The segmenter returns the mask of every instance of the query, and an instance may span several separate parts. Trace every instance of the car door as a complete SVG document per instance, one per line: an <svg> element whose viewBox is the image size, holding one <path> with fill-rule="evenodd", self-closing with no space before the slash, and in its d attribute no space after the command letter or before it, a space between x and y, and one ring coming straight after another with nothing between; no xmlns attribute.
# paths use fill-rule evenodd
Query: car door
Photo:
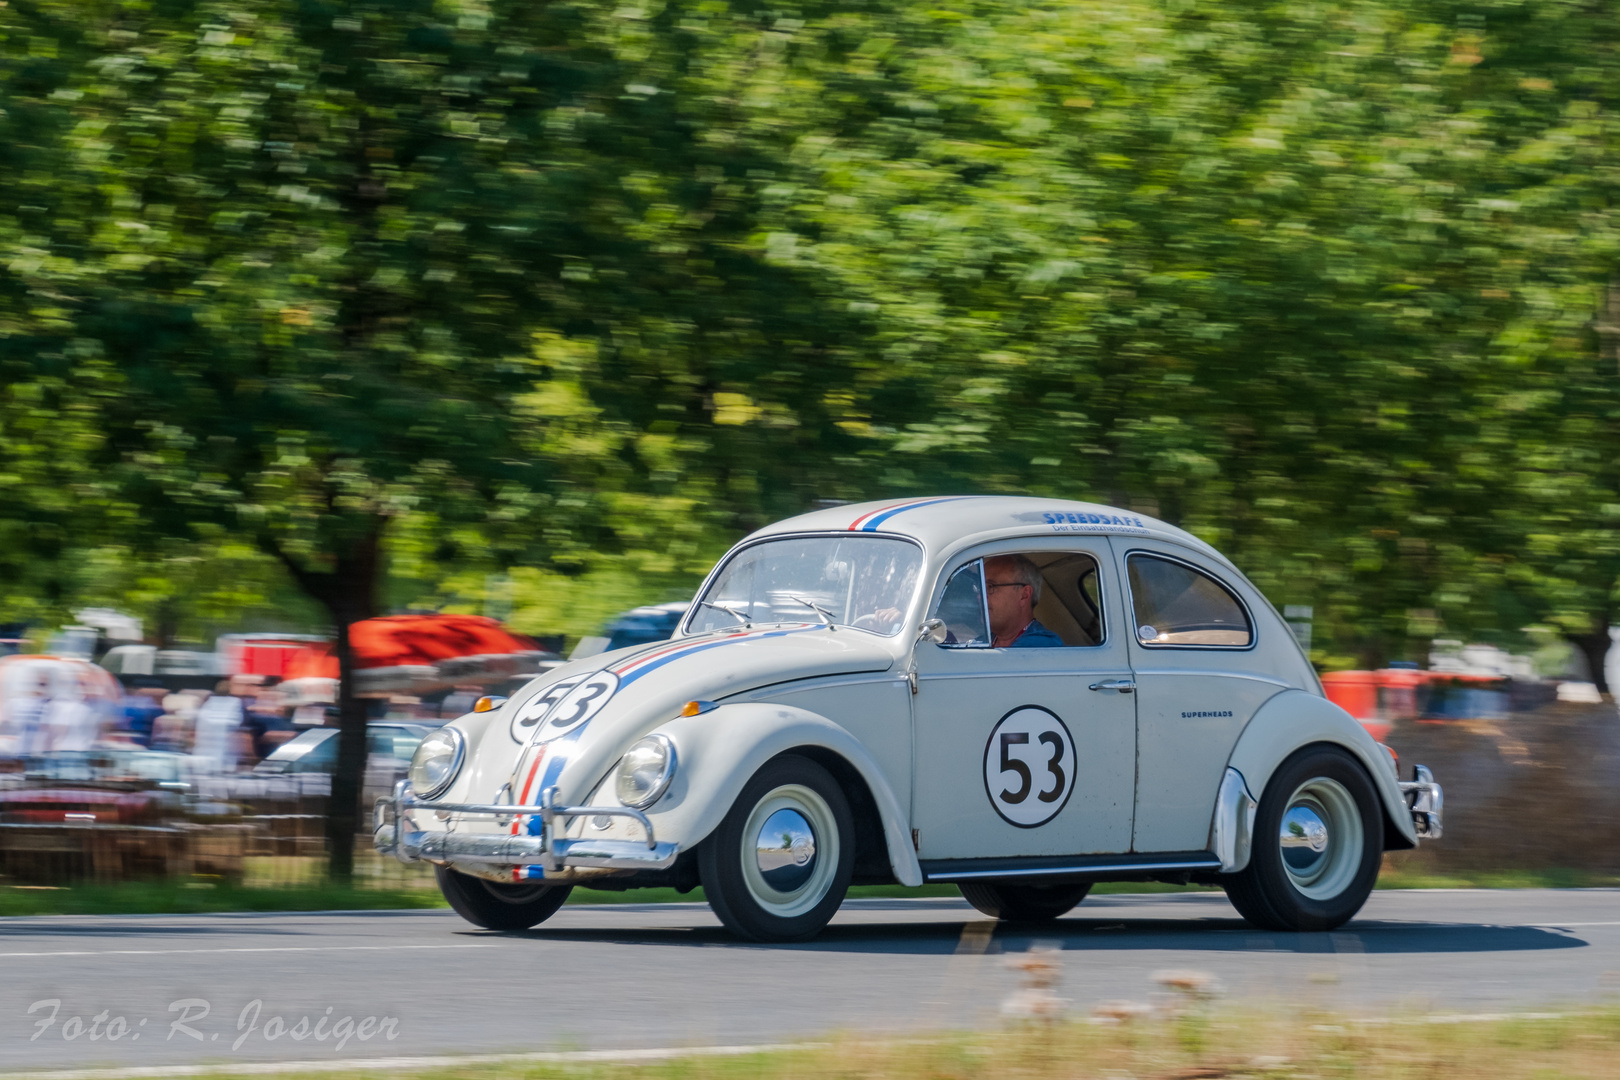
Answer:
<svg viewBox="0 0 1620 1080"><path fill-rule="evenodd" d="M1288 687L1267 660L1257 636L1263 626L1242 594L1248 590L1228 571L1182 547L1153 540L1115 537L1114 543L1130 604L1129 652L1136 682L1138 737L1133 849L1139 852L1195 852L1207 849L1213 808L1226 763L1243 728L1265 700Z"/></svg>
<svg viewBox="0 0 1620 1080"><path fill-rule="evenodd" d="M960 555L945 565L927 610L946 624L949 641L920 640L914 654L917 691L913 699L913 821L920 860L1117 853L1129 850L1134 790L1135 715L1119 588L1107 539L1064 537L1003 542ZM1066 639L1063 648L992 648L989 644L983 558L1016 551L1039 561L1049 585L1035 615ZM1066 600L1075 610L1066 612L1054 603L1062 576L1075 577ZM1084 583L1087 563L1091 566L1090 596ZM1083 633L1077 621L1091 620Z"/></svg>

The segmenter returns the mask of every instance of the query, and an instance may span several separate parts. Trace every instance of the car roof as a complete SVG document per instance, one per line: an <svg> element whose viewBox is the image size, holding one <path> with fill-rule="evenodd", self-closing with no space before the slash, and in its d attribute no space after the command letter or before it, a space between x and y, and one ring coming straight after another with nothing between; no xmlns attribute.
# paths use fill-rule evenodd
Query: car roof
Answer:
<svg viewBox="0 0 1620 1080"><path fill-rule="evenodd" d="M771 524L747 537L748 541L783 534L842 532L906 536L919 542L931 553L962 545L1009 537L1084 533L1149 537L1185 545L1230 566L1229 561L1211 546L1182 529L1146 515L1096 503L1032 497L955 495L866 502L822 509Z"/></svg>

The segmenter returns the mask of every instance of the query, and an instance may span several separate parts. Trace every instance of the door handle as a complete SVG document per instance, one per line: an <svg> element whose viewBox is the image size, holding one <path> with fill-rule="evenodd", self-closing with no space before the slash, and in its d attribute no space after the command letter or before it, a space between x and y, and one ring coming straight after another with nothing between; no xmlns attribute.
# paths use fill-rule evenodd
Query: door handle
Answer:
<svg viewBox="0 0 1620 1080"><path fill-rule="evenodd" d="M1132 693L1136 688L1135 682L1130 679L1109 679L1090 684L1089 689L1093 691L1114 690L1124 694Z"/></svg>

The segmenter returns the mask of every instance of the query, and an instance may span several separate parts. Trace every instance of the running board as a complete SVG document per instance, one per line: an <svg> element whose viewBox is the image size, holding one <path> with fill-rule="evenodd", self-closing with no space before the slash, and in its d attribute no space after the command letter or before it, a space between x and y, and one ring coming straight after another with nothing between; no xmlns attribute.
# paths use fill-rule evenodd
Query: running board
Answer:
<svg viewBox="0 0 1620 1080"><path fill-rule="evenodd" d="M1169 852L1140 855L1122 855L934 860L921 861L925 882L1053 877L1104 879L1115 877L1132 878L1159 874L1200 871L1218 871L1222 865L1219 859L1211 852Z"/></svg>

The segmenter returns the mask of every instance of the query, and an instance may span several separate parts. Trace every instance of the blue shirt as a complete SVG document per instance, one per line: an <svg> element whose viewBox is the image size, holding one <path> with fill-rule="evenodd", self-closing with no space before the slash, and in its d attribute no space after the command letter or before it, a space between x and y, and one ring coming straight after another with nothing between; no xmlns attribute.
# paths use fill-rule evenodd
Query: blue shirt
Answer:
<svg viewBox="0 0 1620 1080"><path fill-rule="evenodd" d="M1033 618L1017 638L1007 648L1064 647L1065 644L1060 637Z"/></svg>

